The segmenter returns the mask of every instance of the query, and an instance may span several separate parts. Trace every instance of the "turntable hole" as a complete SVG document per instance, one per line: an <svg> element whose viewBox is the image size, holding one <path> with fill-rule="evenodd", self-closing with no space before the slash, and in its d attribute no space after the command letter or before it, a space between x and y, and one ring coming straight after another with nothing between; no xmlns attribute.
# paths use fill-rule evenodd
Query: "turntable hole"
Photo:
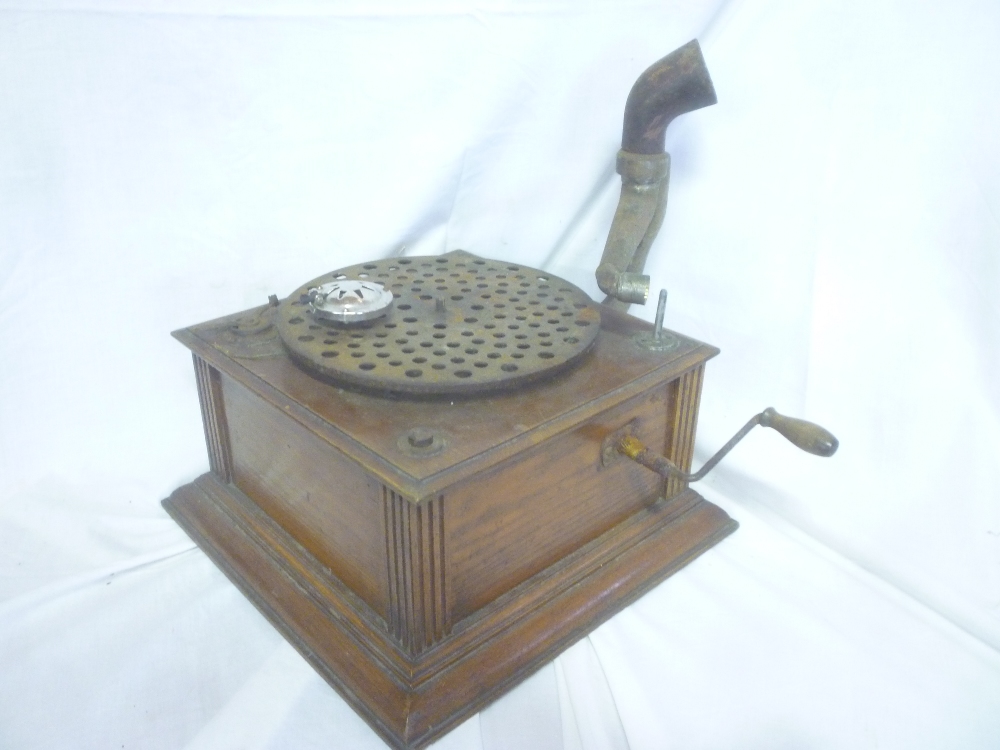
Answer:
<svg viewBox="0 0 1000 750"><path fill-rule="evenodd" d="M370 362L364 362L359 365L361 370L369 371L375 369L376 365Z"/></svg>
<svg viewBox="0 0 1000 750"><path fill-rule="evenodd" d="M445 365L441 363L436 363L432 365L432 368L436 370L440 370L445 369Z"/></svg>
<svg viewBox="0 0 1000 750"><path fill-rule="evenodd" d="M290 325L291 324L298 324L303 322L303 319L300 317L294 317L289 320Z"/></svg>
<svg viewBox="0 0 1000 750"><path fill-rule="evenodd" d="M517 365L510 363L505 364L501 365L501 369L505 372L513 372L518 369Z"/></svg>
<svg viewBox="0 0 1000 750"><path fill-rule="evenodd" d="M546 359L550 359L554 357L553 353L549 351L541 351L543 352L539 352L538 356L541 358Z"/></svg>
<svg viewBox="0 0 1000 750"><path fill-rule="evenodd" d="M304 342L308 342L314 340L314 337L310 335L303 335L305 336L300 336L299 335L298 340Z"/></svg>
<svg viewBox="0 0 1000 750"><path fill-rule="evenodd" d="M418 369L410 369L405 371L405 376L412 378L417 378L422 376L422 370Z"/></svg>
<svg viewBox="0 0 1000 750"><path fill-rule="evenodd" d="M472 372L467 370L459 370L454 373L456 377L463 378L467 378L472 376Z"/></svg>
<svg viewBox="0 0 1000 750"><path fill-rule="evenodd" d="M330 358L338 356L339 352L335 350L322 351L321 356L325 358Z"/></svg>

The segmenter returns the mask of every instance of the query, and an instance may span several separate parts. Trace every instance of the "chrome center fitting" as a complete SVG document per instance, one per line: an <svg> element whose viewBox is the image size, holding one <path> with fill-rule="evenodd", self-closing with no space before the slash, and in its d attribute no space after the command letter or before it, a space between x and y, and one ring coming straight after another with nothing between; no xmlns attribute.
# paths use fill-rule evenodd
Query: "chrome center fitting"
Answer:
<svg viewBox="0 0 1000 750"><path fill-rule="evenodd" d="M326 283L307 290L309 309L315 317L321 318L343 324L348 324L372 320L386 315L391 307L395 296L375 282L345 278Z"/></svg>

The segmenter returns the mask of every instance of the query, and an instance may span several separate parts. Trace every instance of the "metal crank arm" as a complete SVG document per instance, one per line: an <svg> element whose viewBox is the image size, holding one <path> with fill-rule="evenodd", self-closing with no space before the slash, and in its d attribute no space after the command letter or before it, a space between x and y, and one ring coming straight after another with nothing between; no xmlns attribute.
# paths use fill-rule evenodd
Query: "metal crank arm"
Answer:
<svg viewBox="0 0 1000 750"><path fill-rule="evenodd" d="M688 483L699 481L706 475L757 425L773 428L800 449L821 457L830 457L838 450L839 442L831 433L819 425L803 420L782 415L769 407L749 420L730 440L695 473L686 473L666 458L653 453L638 439L630 435L622 436L616 447L620 453L666 478L677 477Z"/></svg>

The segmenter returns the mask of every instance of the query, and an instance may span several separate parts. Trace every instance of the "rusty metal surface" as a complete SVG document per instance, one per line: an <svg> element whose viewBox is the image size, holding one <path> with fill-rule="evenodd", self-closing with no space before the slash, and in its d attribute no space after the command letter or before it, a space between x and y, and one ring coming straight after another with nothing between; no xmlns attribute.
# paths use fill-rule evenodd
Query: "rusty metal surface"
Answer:
<svg viewBox="0 0 1000 750"><path fill-rule="evenodd" d="M439 256L382 259L339 269L303 285L278 306L276 328L293 359L306 369L341 384L381 392L422 395L458 395L488 393L516 388L552 375L579 362L593 344L600 328L600 307L580 288L547 272L507 262L483 259L460 250ZM387 317L357 326L339 326L309 314L308 290L341 276L382 282L395 296L395 304Z"/></svg>

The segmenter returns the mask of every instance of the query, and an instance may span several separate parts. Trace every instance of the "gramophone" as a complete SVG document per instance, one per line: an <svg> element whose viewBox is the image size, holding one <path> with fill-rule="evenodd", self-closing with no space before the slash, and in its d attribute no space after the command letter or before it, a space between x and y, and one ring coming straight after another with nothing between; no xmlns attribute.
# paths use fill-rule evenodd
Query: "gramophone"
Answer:
<svg viewBox="0 0 1000 750"><path fill-rule="evenodd" d="M376 259L335 270L264 306L174 332L193 354L211 470L163 501L170 514L312 665L390 745L403 749L425 746L495 699L619 610L735 530L737 523L690 488L757 424L775 428L799 447L818 455L832 456L838 441L821 427L765 409L695 474L691 466L704 366L719 350L662 327L666 292L661 292L654 325L627 315L628 305L646 302L650 282L642 267L665 215L670 159L664 148L665 128L678 115L716 103L715 93L697 41L692 41L645 70L628 95L617 167L622 179L621 196L596 277L606 298L598 304L578 287L545 271L457 250L438 256Z"/></svg>

